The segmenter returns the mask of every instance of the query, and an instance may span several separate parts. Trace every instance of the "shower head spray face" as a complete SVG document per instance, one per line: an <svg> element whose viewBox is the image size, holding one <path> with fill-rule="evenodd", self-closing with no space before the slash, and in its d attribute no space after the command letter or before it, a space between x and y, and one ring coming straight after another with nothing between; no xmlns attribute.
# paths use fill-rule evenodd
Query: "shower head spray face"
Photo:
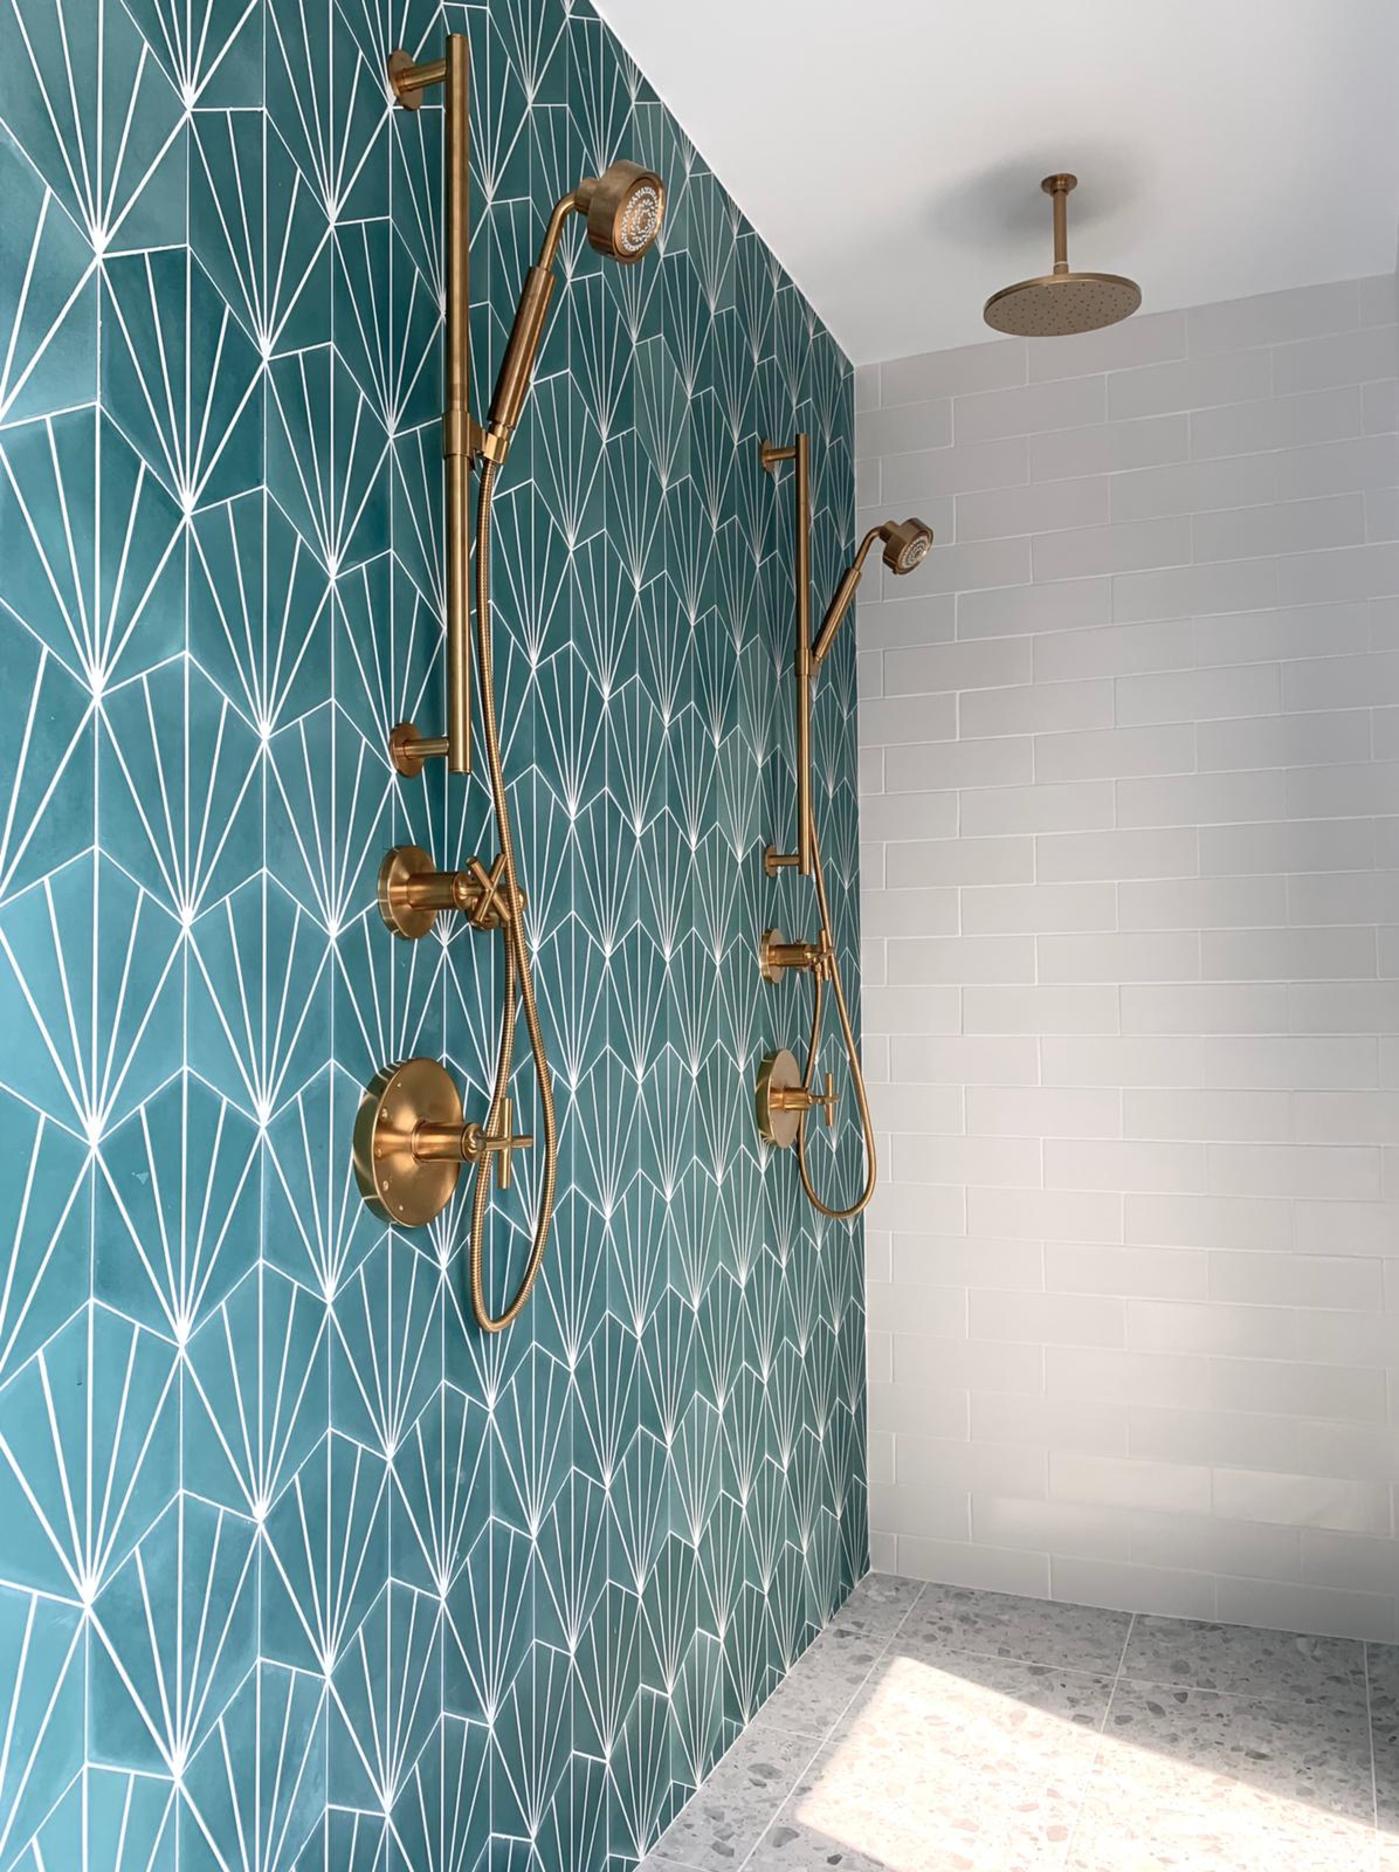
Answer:
<svg viewBox="0 0 1399 1872"><path fill-rule="evenodd" d="M576 191L576 204L586 217L588 240L594 250L625 265L636 262L650 249L660 232L665 215L665 189L659 175L625 159L612 164L600 178L586 180Z"/></svg>
<svg viewBox="0 0 1399 1872"><path fill-rule="evenodd" d="M1010 335L1036 337L1080 334L1113 324L1133 314L1141 304L1141 288L1131 279L1106 273L1070 271L1067 260L1066 197L1077 184L1074 175L1060 174L1044 178L1040 187L1052 197L1054 220L1054 266L1051 274L1018 282L990 296L984 308L985 322L995 330Z"/></svg>
<svg viewBox="0 0 1399 1872"><path fill-rule="evenodd" d="M933 544L933 530L915 516L901 522L888 522L883 530L884 544L883 560L886 567L896 576L903 576L922 564Z"/></svg>

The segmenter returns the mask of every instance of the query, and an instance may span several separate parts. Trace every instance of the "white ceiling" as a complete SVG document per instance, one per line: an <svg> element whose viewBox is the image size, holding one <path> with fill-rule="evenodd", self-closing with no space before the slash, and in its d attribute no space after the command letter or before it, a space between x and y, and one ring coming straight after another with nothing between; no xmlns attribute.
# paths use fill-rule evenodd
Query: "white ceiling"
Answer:
<svg viewBox="0 0 1399 1872"><path fill-rule="evenodd" d="M596 0L600 11L857 363L985 339L980 307L992 290L1051 265L1049 206L1037 183L1048 172L1071 168L1081 181L1069 204L1070 264L1136 277L1148 311L1393 270L1399 209L1399 0L885 0Z"/></svg>

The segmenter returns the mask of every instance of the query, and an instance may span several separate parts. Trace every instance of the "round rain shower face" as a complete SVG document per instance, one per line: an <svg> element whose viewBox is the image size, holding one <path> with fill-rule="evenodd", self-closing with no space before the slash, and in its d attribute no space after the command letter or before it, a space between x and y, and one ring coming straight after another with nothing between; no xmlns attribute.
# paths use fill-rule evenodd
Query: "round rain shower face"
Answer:
<svg viewBox="0 0 1399 1872"><path fill-rule="evenodd" d="M1021 281L993 294L985 304L983 318L992 329L1014 336L1049 337L1083 333L1106 327L1130 316L1141 305L1141 290L1134 281L1114 274L1070 271L1067 256L1067 196L1078 185L1074 176L1062 173L1044 178L1040 187L1053 198L1054 270L1048 275Z"/></svg>
<svg viewBox="0 0 1399 1872"><path fill-rule="evenodd" d="M995 330L1009 335L1043 337L1084 333L1116 323L1134 313L1141 305L1141 292L1136 283L1122 276L1081 272L1070 272L1023 281L1001 290L988 300L984 309L985 322Z"/></svg>

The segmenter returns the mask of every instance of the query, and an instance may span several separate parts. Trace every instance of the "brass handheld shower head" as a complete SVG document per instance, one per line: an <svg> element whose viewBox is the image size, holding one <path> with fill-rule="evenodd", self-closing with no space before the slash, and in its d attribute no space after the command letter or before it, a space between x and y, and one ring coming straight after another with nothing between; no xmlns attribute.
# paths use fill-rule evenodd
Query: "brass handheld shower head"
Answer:
<svg viewBox="0 0 1399 1872"><path fill-rule="evenodd" d="M522 412L532 378L554 284L553 265L568 216L576 212L585 215L588 241L595 251L624 265L641 259L657 239L664 219L666 201L664 183L656 173L627 160L618 160L599 177L586 179L554 205L538 258L526 278L504 355L481 450L487 460L502 462Z"/></svg>
<svg viewBox="0 0 1399 1872"><path fill-rule="evenodd" d="M854 559L843 575L819 629L811 653L812 667L817 669L828 654L837 631L855 594L869 553L876 541L883 542L883 563L895 576L904 576L922 563L934 543L933 531L926 523L913 516L903 521L887 521L867 533Z"/></svg>

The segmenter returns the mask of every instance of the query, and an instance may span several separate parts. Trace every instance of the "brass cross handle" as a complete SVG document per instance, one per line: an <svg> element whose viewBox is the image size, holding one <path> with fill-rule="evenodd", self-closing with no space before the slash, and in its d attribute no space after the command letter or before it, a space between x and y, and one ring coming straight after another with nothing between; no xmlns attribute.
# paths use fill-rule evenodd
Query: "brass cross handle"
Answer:
<svg viewBox="0 0 1399 1872"><path fill-rule="evenodd" d="M488 1153L495 1153L497 1186L502 1190L511 1188L513 1154L516 1149L531 1147L534 1142L533 1134L512 1134L512 1101L508 1099L502 1101L497 1113L498 1129L488 1130L475 1122L465 1125L461 1155L475 1162Z"/></svg>
<svg viewBox="0 0 1399 1872"><path fill-rule="evenodd" d="M428 933L441 910L459 910L477 927L485 930L502 926L508 914L504 893L504 859L499 856L489 872L476 856L461 871L437 871L429 854L420 847L409 845L392 848L383 861L378 880L378 903L384 922L396 935L413 941ZM517 905L523 906L524 894L517 891Z"/></svg>

